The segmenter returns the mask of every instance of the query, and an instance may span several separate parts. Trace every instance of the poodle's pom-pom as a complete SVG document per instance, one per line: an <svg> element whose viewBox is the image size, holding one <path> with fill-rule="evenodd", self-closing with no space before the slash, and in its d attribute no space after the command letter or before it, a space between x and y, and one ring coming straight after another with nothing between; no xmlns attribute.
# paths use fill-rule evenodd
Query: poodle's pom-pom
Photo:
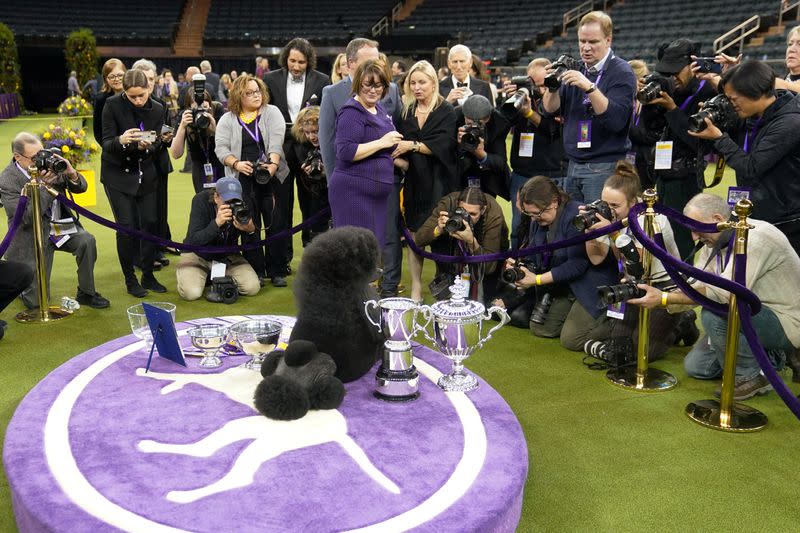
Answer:
<svg viewBox="0 0 800 533"><path fill-rule="evenodd" d="M309 393L310 404L312 409L333 409L338 408L341 404L345 395L345 388L340 380L332 376L320 376L314 383L314 385Z"/></svg>
<svg viewBox="0 0 800 533"><path fill-rule="evenodd" d="M256 388L254 396L254 404L258 411L268 418L279 420L293 420L301 418L306 414L309 408L309 401L306 393L299 385L280 376L267 376Z"/></svg>
<svg viewBox="0 0 800 533"><path fill-rule="evenodd" d="M266 377L272 375L275 371L280 361L284 354L284 350L275 350L267 354L261 366L261 373L262 377Z"/></svg>
<svg viewBox="0 0 800 533"><path fill-rule="evenodd" d="M285 352L285 362L287 366L294 367L303 366L311 361L318 351L316 346L313 342L305 340L292 340L287 346Z"/></svg>

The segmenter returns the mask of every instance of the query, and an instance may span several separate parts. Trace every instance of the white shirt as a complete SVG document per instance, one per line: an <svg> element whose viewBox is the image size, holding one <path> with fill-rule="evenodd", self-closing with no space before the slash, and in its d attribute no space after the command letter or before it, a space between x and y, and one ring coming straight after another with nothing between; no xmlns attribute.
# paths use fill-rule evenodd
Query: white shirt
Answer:
<svg viewBox="0 0 800 533"><path fill-rule="evenodd" d="M466 83L464 97L459 99L458 100L458 105L463 105L467 98L473 94L470 87L471 80L471 76L468 75L464 83ZM453 88L458 88L459 82L454 75L451 76Z"/></svg>
<svg viewBox="0 0 800 533"><path fill-rule="evenodd" d="M604 57L596 64L591 67L586 66L587 72L590 68L594 68L598 73L602 71L606 62L609 58L611 56L612 52L611 48L609 48L609 49Z"/></svg>
<svg viewBox="0 0 800 533"><path fill-rule="evenodd" d="M294 82L292 79L292 74L287 71L287 82L286 86L287 100L287 106L291 121L294 123L298 114L302 107L303 103L302 101L305 87L305 72L302 76L302 82Z"/></svg>

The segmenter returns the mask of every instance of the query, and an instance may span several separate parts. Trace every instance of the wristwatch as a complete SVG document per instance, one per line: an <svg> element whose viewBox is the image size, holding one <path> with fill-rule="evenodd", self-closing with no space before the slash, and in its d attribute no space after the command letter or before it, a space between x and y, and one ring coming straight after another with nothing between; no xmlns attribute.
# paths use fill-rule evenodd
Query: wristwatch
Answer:
<svg viewBox="0 0 800 533"><path fill-rule="evenodd" d="M596 87L594 83L592 83L589 88L585 91L585 94L589 94L595 91L596 89Z"/></svg>
<svg viewBox="0 0 800 533"><path fill-rule="evenodd" d="M416 153L417 152L419 152L419 142L415 140L414 142L413 140L413 146L412 151Z"/></svg>

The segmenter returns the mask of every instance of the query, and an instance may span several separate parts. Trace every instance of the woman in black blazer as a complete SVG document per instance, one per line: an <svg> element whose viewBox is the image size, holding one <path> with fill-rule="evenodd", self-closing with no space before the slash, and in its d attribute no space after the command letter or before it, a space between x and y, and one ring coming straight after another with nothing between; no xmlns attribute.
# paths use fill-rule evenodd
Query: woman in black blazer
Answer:
<svg viewBox="0 0 800 533"><path fill-rule="evenodd" d="M123 92L107 99L103 110L102 121L103 149L101 163L101 178L117 224L145 231L152 235L157 235L157 198L156 194L157 174L155 163L161 144L161 130L164 119L164 107L149 98L148 80L144 72L139 70L129 70L123 76ZM120 263L128 292L137 297L145 297L147 289L161 293L166 292L166 288L157 281L153 274L153 264L156 258L157 249L156 244L117 232L117 249ZM142 283L137 280L134 270L134 263L141 247ZM147 140L152 131L156 136L154 141Z"/></svg>

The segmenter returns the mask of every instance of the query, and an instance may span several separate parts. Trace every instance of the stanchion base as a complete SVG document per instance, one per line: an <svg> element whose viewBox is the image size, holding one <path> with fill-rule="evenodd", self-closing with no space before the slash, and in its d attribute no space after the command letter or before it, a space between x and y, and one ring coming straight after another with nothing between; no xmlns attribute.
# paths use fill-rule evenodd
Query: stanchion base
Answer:
<svg viewBox="0 0 800 533"><path fill-rule="evenodd" d="M766 415L756 409L740 403L735 403L732 407L728 422L721 420L720 401L711 399L693 402L687 405L685 412L689 418L703 426L722 431L733 432L754 432L762 429L769 423Z"/></svg>
<svg viewBox="0 0 800 533"><path fill-rule="evenodd" d="M653 368L648 368L642 375L638 375L636 367L625 367L607 371L606 378L613 384L631 390L643 392L658 392L673 389L677 384L677 379L672 375L666 372Z"/></svg>
<svg viewBox="0 0 800 533"><path fill-rule="evenodd" d="M42 317L39 308L24 311L17 314L15 318L18 322L30 324L33 323L44 323L59 320L71 316L72 313L59 307L52 306L48 308L44 318Z"/></svg>

